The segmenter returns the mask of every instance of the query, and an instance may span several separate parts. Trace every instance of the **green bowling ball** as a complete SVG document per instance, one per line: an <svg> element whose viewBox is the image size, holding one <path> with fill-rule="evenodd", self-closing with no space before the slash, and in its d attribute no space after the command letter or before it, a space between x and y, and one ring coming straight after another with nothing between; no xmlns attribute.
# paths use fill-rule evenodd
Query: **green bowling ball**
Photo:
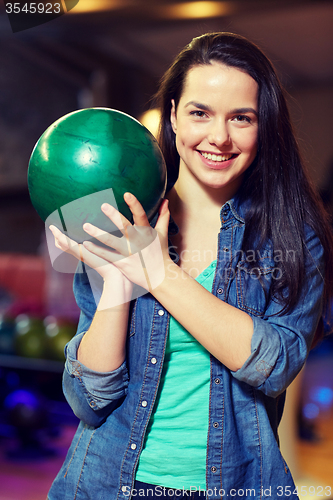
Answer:
<svg viewBox="0 0 333 500"><path fill-rule="evenodd" d="M39 215L48 225L53 224L79 243L87 239L87 235L82 228L83 222L90 222L109 232L116 231L115 227L100 209L102 203L107 202L113 205L128 219L132 221L132 215L123 198L124 192L130 192L138 198L146 212L150 221L157 211L166 189L166 168L163 156L157 142L150 132L134 118L122 112L106 108L89 108L70 113L59 119L46 130L37 142L30 158L28 172L28 185L31 201Z"/></svg>

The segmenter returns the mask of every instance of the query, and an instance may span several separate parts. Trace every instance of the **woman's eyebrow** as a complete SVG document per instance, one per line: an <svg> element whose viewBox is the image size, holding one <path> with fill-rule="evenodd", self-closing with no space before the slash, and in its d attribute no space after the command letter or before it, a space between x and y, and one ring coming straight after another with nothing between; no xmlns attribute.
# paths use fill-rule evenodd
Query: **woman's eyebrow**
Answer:
<svg viewBox="0 0 333 500"><path fill-rule="evenodd" d="M252 113L256 115L256 117L258 117L258 113L254 108L250 107L245 107L241 108L238 108L230 111L231 114L239 114ZM211 107L205 104L194 101L190 101L183 107L193 106L197 108L206 111L211 112L213 111Z"/></svg>
<svg viewBox="0 0 333 500"><path fill-rule="evenodd" d="M200 103L199 103L195 101L190 101L184 106L185 108L191 105L198 108L203 110L206 111L212 111L212 108L210 106Z"/></svg>
<svg viewBox="0 0 333 500"><path fill-rule="evenodd" d="M231 114L239 114L252 113L256 115L257 118L258 116L258 112L253 108L249 107L246 107L242 108L238 108L231 111Z"/></svg>

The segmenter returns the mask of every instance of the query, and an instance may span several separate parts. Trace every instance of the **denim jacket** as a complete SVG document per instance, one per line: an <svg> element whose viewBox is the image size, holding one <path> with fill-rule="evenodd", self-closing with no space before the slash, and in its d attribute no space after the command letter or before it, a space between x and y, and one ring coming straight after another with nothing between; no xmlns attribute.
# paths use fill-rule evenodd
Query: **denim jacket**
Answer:
<svg viewBox="0 0 333 500"><path fill-rule="evenodd" d="M206 496L210 500L249 496L258 500L264 497L298 499L290 472L279 450L277 428L282 414L286 388L301 369L307 357L313 336L322 311L323 277L323 250L318 238L309 227L305 227L307 248L306 263L306 279L298 304L288 314L278 315L281 306L264 292L263 284L269 286L279 273L278 262L283 258L292 258L292 255L276 256L269 243L260 252L258 269L250 270L249 263L253 255L242 254L240 250L245 227L244 216L245 207L230 199L220 210L221 227L218 237L217 263L212 291L215 296L246 312L252 317L254 328L250 356L239 370L232 372L211 355L211 372L209 418L206 463ZM77 273L74 282L74 290L81 313L77 334L67 346L67 357L63 381L65 395L74 412L81 421L64 463L49 492L48 500L125 500L130 498L136 470L148 423L152 412L161 374L168 330L169 315L166 309L149 294L144 295L132 302L128 332L126 361L117 369L109 373L98 373L86 368L77 361L76 354L79 343L90 324L96 308L86 273Z"/></svg>

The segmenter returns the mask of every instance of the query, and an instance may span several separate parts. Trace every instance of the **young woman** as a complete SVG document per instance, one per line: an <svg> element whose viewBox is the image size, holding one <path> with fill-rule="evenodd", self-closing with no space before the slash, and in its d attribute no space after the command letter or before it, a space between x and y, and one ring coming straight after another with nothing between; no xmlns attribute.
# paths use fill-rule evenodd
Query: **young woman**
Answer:
<svg viewBox="0 0 333 500"><path fill-rule="evenodd" d="M304 173L281 87L270 62L256 46L240 36L227 33L212 33L196 38L182 51L164 77L157 97L161 110L160 144L168 166L168 191L152 230L139 201L129 193L123 195L133 214L133 225L106 203L101 209L124 233L119 239L85 223L84 230L111 248L99 247L88 241L78 246L52 227L57 246L83 260L73 286L82 312L77 334L68 345L64 382L65 397L81 421L63 466L49 492L48 500L125 499L137 496L224 499L229 497L274 498L298 498L291 474L279 451L277 429L282 413L286 389L305 362L319 324L324 304L328 302L332 277L331 235L325 216ZM103 287L97 309L86 271L93 267L103 279ZM140 298L130 301L134 284L145 288ZM138 249L142 249L147 269L143 269Z"/></svg>

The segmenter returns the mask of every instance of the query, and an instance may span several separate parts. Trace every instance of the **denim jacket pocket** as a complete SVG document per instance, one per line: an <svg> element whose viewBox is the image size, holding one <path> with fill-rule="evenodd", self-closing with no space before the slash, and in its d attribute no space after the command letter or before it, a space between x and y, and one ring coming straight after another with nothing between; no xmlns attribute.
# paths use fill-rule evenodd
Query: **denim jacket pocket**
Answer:
<svg viewBox="0 0 333 500"><path fill-rule="evenodd" d="M235 276L237 303L238 307L248 313L259 317L263 317L267 308L268 303L270 299L269 292L271 286L272 280L279 278L280 269L274 265L274 261L268 257L266 258L262 258L253 266L244 259L241 260L237 263Z"/></svg>

